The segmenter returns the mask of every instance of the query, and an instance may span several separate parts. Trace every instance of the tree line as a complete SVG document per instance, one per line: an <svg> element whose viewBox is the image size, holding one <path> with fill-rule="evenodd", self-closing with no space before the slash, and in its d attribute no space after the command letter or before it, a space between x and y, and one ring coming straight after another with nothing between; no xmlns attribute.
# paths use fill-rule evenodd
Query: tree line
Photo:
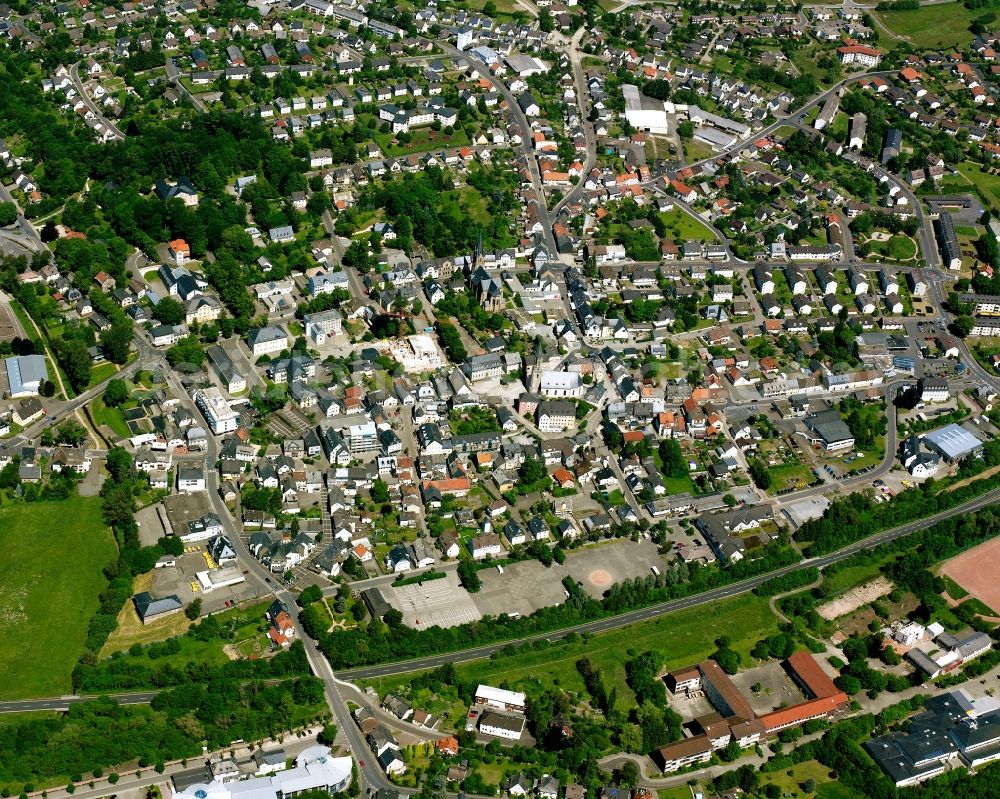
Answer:
<svg viewBox="0 0 1000 799"><path fill-rule="evenodd" d="M799 557L791 547L778 542L764 548L759 558L745 560L727 567L690 565L687 582L678 582L675 571L672 584L666 575L641 577L612 586L604 600L594 600L570 580L565 583L570 596L563 605L542 608L530 615L514 619L504 615L450 628L433 627L418 631L402 625L391 627L378 618L352 629L340 629L325 633L314 628L311 632L335 669L345 669L459 650L553 631L674 599L699 593L794 563Z"/></svg>

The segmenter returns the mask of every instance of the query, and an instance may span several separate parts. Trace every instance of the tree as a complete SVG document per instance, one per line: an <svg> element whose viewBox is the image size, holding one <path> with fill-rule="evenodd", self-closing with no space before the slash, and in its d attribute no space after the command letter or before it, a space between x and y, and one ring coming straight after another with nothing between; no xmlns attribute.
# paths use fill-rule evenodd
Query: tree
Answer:
<svg viewBox="0 0 1000 799"><path fill-rule="evenodd" d="M519 492L525 494L547 489L551 483L551 479L548 474L543 463L534 458L526 458L518 470L519 478Z"/></svg>
<svg viewBox="0 0 1000 799"><path fill-rule="evenodd" d="M337 726L331 723L329 723L324 725L317 738L318 742L327 746L333 746L337 733Z"/></svg>
<svg viewBox="0 0 1000 799"><path fill-rule="evenodd" d="M972 316L967 314L962 314L955 318L952 326L955 334L964 339L970 335L974 325L974 320Z"/></svg>
<svg viewBox="0 0 1000 799"><path fill-rule="evenodd" d="M185 337L168 349L166 355L167 359L172 366L184 363L188 363L197 366L201 366L204 362L206 357L204 349L198 339L193 334Z"/></svg>
<svg viewBox="0 0 1000 799"><path fill-rule="evenodd" d="M649 81L643 86L642 91L643 94L654 99L664 101L669 99L671 94L671 87L669 81L659 79Z"/></svg>
<svg viewBox="0 0 1000 799"><path fill-rule="evenodd" d="M616 783L622 788L630 789L635 787L638 783L639 775L638 765L630 760L626 760L619 768L615 769L613 776Z"/></svg>
<svg viewBox="0 0 1000 799"><path fill-rule="evenodd" d="M84 391L90 382L92 366L92 361L86 345L82 340L75 338L63 338L57 349L57 357L64 370L72 388L78 393Z"/></svg>
<svg viewBox="0 0 1000 799"><path fill-rule="evenodd" d="M153 313L153 317L157 320L164 324L171 325L178 325L184 322L186 315L184 307L179 301L171 297L164 297L154 306Z"/></svg>
<svg viewBox="0 0 1000 799"><path fill-rule="evenodd" d="M688 462L683 453L678 442L673 439L668 439L661 442L659 446L659 453L662 465L662 469L665 476L673 478L682 478L687 476L689 472L688 466Z"/></svg>
<svg viewBox="0 0 1000 799"><path fill-rule="evenodd" d="M56 438L59 443L67 444L73 446L78 446L87 440L87 431L81 424L73 419L68 419L58 426L56 430L57 434Z"/></svg>
<svg viewBox="0 0 1000 799"><path fill-rule="evenodd" d="M108 359L117 364L124 364L128 358L134 333L134 328L130 319L119 312L112 322L111 327L101 333L101 344Z"/></svg>
<svg viewBox="0 0 1000 799"><path fill-rule="evenodd" d="M477 593L481 588L482 584L475 564L469 560L462 560L458 567L457 572L462 586L471 593Z"/></svg>
<svg viewBox="0 0 1000 799"><path fill-rule="evenodd" d="M17 219L17 209L13 202L0 202L0 226L6 227L15 223Z"/></svg>
<svg viewBox="0 0 1000 799"><path fill-rule="evenodd" d="M731 740L720 753L720 758L725 762L731 762L737 759L740 755L742 751L738 741Z"/></svg>
<svg viewBox="0 0 1000 799"><path fill-rule="evenodd" d="M619 736L619 744L624 751L637 754L644 752L643 745L643 735L641 727L637 724L631 723L627 723L623 726Z"/></svg>
<svg viewBox="0 0 1000 799"><path fill-rule="evenodd" d="M118 379L113 379L107 384L103 397L103 401L106 406L110 408L118 407L124 403L129 399L129 394L127 386L124 380Z"/></svg>
<svg viewBox="0 0 1000 799"><path fill-rule="evenodd" d="M389 501L389 492L387 484L382 479L374 479L371 491L371 496L373 501L380 504Z"/></svg>
<svg viewBox="0 0 1000 799"><path fill-rule="evenodd" d="M189 603L185 610L185 615L189 620L194 621L198 619L201 614L202 606L202 601L200 597L196 597L191 603Z"/></svg>
<svg viewBox="0 0 1000 799"><path fill-rule="evenodd" d="M771 485L771 479L767 463L762 459L758 457L751 460L749 464L750 475L757 487L763 490L769 489Z"/></svg>

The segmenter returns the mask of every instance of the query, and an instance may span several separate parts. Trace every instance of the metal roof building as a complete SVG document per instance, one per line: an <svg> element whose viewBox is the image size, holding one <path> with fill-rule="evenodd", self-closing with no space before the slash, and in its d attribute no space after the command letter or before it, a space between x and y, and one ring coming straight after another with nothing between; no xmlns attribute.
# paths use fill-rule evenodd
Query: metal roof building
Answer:
<svg viewBox="0 0 1000 799"><path fill-rule="evenodd" d="M964 427L958 424L952 423L940 429L926 434L923 439L926 446L937 452L947 460L953 462L979 453L984 443Z"/></svg>
<svg viewBox="0 0 1000 799"><path fill-rule="evenodd" d="M35 354L36 355L17 356L6 359L5 366L9 388L9 397L16 398L37 395L40 390L42 382L48 379L46 360L44 356Z"/></svg>

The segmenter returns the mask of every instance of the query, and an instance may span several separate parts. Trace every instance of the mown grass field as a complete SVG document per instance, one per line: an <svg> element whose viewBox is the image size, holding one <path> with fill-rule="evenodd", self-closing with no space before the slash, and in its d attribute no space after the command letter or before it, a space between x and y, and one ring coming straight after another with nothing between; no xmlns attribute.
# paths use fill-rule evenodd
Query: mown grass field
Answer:
<svg viewBox="0 0 1000 799"><path fill-rule="evenodd" d="M963 162L957 166L959 173L970 183L977 187L994 206L1000 205L1000 176L983 172L978 164L970 162Z"/></svg>
<svg viewBox="0 0 1000 799"><path fill-rule="evenodd" d="M110 408L105 405L101 397L96 397L89 407L89 412L94 423L98 426L105 426L121 438L128 438L131 434L123 414L120 408Z"/></svg>
<svg viewBox="0 0 1000 799"><path fill-rule="evenodd" d="M966 44L972 41L974 35L968 30L972 20L984 14L984 9L969 10L960 2L921 6L918 10L875 13L890 31L904 38L919 48L948 48Z"/></svg>
<svg viewBox="0 0 1000 799"><path fill-rule="evenodd" d="M775 784L780 788L782 797L786 799L814 796L820 799L849 799L854 795L844 786L830 777L830 770L816 761L807 761L796 765L787 771L769 772L761 775L761 785ZM808 779L813 779L816 784L815 794L807 793L801 786ZM759 790L756 795L763 796L763 791Z"/></svg>
<svg viewBox="0 0 1000 799"><path fill-rule="evenodd" d="M679 241L716 241L717 239L714 233L703 224L689 214L675 207L672 211L662 213L661 217L667 228L667 235L676 237Z"/></svg>
<svg viewBox="0 0 1000 799"><path fill-rule="evenodd" d="M71 672L83 648L89 620L98 608L98 595L105 585L102 569L114 558L117 546L102 519L100 498L74 497L62 502L39 502L0 509L0 615L5 621L5 634L0 645L0 698L15 699L59 695L71 692Z"/></svg>

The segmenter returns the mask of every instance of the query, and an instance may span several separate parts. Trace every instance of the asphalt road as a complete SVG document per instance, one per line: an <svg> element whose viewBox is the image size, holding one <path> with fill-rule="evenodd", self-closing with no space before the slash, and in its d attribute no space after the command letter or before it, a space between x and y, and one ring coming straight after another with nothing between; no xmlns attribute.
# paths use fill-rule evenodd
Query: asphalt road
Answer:
<svg viewBox="0 0 1000 799"><path fill-rule="evenodd" d="M39 711L67 711L71 705L92 701L98 697L92 696L71 695L62 697L16 701L0 702L0 714ZM161 692L157 691L146 691L106 695L123 705L147 704Z"/></svg>
<svg viewBox="0 0 1000 799"><path fill-rule="evenodd" d="M529 121L519 106L517 99L504 82L493 77L488 67L469 52L461 51L443 40L429 40L451 57L465 59L475 65L480 75L492 84L495 90L507 101L510 111L518 126L523 131L521 144L517 148L524 160L532 178L533 188L538 200L540 222L543 227L543 241L551 256L556 258L557 250L553 233L551 220L537 161L532 150L531 132L532 128Z"/></svg>
<svg viewBox="0 0 1000 799"><path fill-rule="evenodd" d="M103 111L96 105L90 96L79 74L79 61L70 67L70 76L80 97L86 106L105 127L113 134L116 139L121 140L125 139L124 135L116 125L104 115Z"/></svg>
<svg viewBox="0 0 1000 799"><path fill-rule="evenodd" d="M337 673L338 680L364 679L387 676L432 668L448 663L464 662L484 658L503 648L543 639L555 641L571 633L598 633L748 592L767 581L807 566L822 568L850 557L855 554L919 531L952 516L969 513L1000 501L1000 488L947 511L888 530L821 557L808 559L752 578L688 597L670 601L616 616L582 624L549 633L506 641L456 652L393 663L347 670Z"/></svg>

